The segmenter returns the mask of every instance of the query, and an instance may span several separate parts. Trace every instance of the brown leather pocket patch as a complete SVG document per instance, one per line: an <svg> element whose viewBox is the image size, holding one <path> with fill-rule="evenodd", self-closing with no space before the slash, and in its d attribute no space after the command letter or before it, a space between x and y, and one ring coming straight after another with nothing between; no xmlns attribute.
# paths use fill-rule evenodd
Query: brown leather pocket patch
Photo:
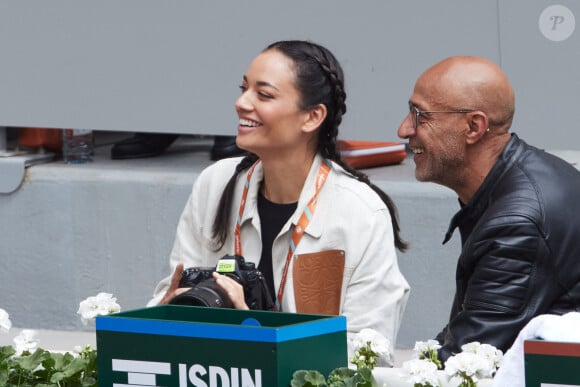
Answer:
<svg viewBox="0 0 580 387"><path fill-rule="evenodd" d="M327 250L321 252L297 255L294 260L293 267L293 280L296 309L298 313L338 315L340 306L340 302L345 260L345 254L343 250Z"/></svg>

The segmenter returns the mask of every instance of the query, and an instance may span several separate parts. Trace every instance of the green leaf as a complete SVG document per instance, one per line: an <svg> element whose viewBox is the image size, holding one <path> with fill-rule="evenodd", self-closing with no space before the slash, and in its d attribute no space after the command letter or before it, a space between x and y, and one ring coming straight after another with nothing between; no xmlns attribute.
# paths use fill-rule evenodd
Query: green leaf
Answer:
<svg viewBox="0 0 580 387"><path fill-rule="evenodd" d="M357 373L360 375L366 380L371 380L373 379L372 370L369 368L364 367L359 369L358 368Z"/></svg>
<svg viewBox="0 0 580 387"><path fill-rule="evenodd" d="M75 357L68 352L64 354L53 354L54 367L52 375L50 377L50 382L59 384L70 385L68 384L80 385L81 377L88 363L87 359L80 357Z"/></svg>
<svg viewBox="0 0 580 387"><path fill-rule="evenodd" d="M82 381L82 386L85 387L98 387L97 379L92 377L84 377Z"/></svg>
<svg viewBox="0 0 580 387"><path fill-rule="evenodd" d="M319 371L313 370L298 370L293 373L293 377L291 381L291 387L325 387L326 385L325 377Z"/></svg>
<svg viewBox="0 0 580 387"><path fill-rule="evenodd" d="M377 385L376 381L373 376L370 368L364 367L357 369L356 371L345 367L333 370L329 376L329 386L332 387L376 387Z"/></svg>
<svg viewBox="0 0 580 387"><path fill-rule="evenodd" d="M341 367L333 370L329 375L328 379L329 383L331 382L342 381L347 379L355 375L356 371L347 367Z"/></svg>
<svg viewBox="0 0 580 387"><path fill-rule="evenodd" d="M31 372L38 368L45 359L50 356L50 353L44 350L39 348L34 353L14 358L17 365L19 367L23 370Z"/></svg>
<svg viewBox="0 0 580 387"><path fill-rule="evenodd" d="M1 346L0 349L0 364L4 362L5 360L14 355L16 351L15 350L12 346Z"/></svg>
<svg viewBox="0 0 580 387"><path fill-rule="evenodd" d="M9 373L8 369L0 369L0 386L4 386L7 385L7 382L9 378Z"/></svg>
<svg viewBox="0 0 580 387"><path fill-rule="evenodd" d="M52 359L54 362L54 369L57 370L61 370L65 367L72 361L74 357L69 353L65 353L53 353L52 355Z"/></svg>
<svg viewBox="0 0 580 387"><path fill-rule="evenodd" d="M33 353L25 352L21 355L14 356L16 352L12 346L2 346L0 350L0 386L15 387L98 387L97 376L97 351L87 346L77 357L68 353L53 353L39 348Z"/></svg>

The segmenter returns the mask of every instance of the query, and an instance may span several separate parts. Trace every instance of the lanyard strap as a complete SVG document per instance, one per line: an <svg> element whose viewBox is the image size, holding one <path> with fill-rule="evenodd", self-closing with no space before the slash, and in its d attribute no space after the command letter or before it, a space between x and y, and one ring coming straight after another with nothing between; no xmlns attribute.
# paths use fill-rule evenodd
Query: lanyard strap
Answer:
<svg viewBox="0 0 580 387"><path fill-rule="evenodd" d="M247 174L242 196L239 208L237 220L234 232L234 247L236 255L242 256L241 235L241 225L242 217L244 210L245 206L251 178L255 168L260 161L261 160L257 160L251 167Z"/></svg>
<svg viewBox="0 0 580 387"><path fill-rule="evenodd" d="M281 281L277 295L276 309L281 311L281 304L286 282L289 265L297 246L301 239L316 209L318 195L322 188L330 171L330 162L325 158L319 169L315 184L315 192L305 208L292 232L292 237L290 242L285 264L282 275ZM237 221L234 234L235 240L235 254L242 256L241 236L240 235L242 217L245 206L251 178L255 168L259 160L252 166L247 175L239 209Z"/></svg>

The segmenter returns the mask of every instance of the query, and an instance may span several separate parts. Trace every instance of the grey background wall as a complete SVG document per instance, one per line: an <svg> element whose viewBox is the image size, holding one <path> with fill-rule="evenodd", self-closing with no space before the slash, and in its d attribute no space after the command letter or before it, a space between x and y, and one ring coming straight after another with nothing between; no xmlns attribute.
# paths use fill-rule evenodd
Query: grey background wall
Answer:
<svg viewBox="0 0 580 387"><path fill-rule="evenodd" d="M414 81L419 73L434 62L454 54L484 55L502 65L518 90L518 131L549 148L580 148L580 134L574 128L569 113L577 108L580 97L580 35L577 31L564 41L553 41L545 37L540 29L542 11L554 4L565 5L571 12L570 16L557 10L545 16L545 29L553 29L552 34L562 34L574 24L573 15L580 13L580 4L576 0L546 1L407 0L403 1L296 0L291 2L263 0L236 1L218 0L171 0L103 0L96 2L69 0L0 2L0 86L0 126L74 127L113 130L214 134L235 134L234 102L242 75L252 58L271 41L290 38L311 39L333 49L346 71L349 109L342 128L344 137L374 140L393 139Z"/></svg>
<svg viewBox="0 0 580 387"><path fill-rule="evenodd" d="M346 69L349 111L343 124L343 137L376 140L394 140L416 76L432 63L454 54L483 55L499 63L512 79L517 95L516 131L532 143L548 149L580 149L580 138L574 118L580 99L580 33L577 28L565 41L548 40L540 28L542 12L555 2L540 0L523 1L427 0L388 1L298 0L291 2L255 0L240 2L217 0L194 1L108 0L85 2L76 0L24 1L0 1L0 126L81 127L114 131L159 131L196 134L233 134L236 118L233 108L240 80L251 59L267 44L278 39L307 38L331 47ZM167 259L180 213L199 169L210 163L206 154L178 150L152 162L112 162L102 153L92 165L76 166L53 163L29 167L24 184L14 193L0 196L0 307L9 311L16 327L63 329L84 329L75 315L78 301L101 290L115 293L125 309L143 306L151 295L152 287L167 270ZM405 236L412 242L412 250L400 256L400 264L413 289L397 345L409 348L415 340L431 338L446 320L452 295L458 237L441 247L448 220L457 208L454 193L438 186L414 181L411 161L399 166L369 170L371 177L392 196L399 207ZM553 38L571 25L569 14L561 24L549 25L552 14L543 32ZM571 0L557 2L579 16L580 2Z"/></svg>

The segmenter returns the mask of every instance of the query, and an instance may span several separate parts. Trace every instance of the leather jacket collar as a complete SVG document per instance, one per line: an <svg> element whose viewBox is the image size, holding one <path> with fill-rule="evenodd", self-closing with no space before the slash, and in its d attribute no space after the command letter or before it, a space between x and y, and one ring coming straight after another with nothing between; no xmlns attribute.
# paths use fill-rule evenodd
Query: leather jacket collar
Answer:
<svg viewBox="0 0 580 387"><path fill-rule="evenodd" d="M458 200L461 208L452 218L442 244L447 243L451 238L456 228L459 226L463 245L475 226L475 220L480 219L481 215L489 206L489 200L493 197L491 194L502 177L513 165L521 153L524 149L524 144L515 133L511 133L511 138L507 144L496 162L480 187L468 203L464 205Z"/></svg>

